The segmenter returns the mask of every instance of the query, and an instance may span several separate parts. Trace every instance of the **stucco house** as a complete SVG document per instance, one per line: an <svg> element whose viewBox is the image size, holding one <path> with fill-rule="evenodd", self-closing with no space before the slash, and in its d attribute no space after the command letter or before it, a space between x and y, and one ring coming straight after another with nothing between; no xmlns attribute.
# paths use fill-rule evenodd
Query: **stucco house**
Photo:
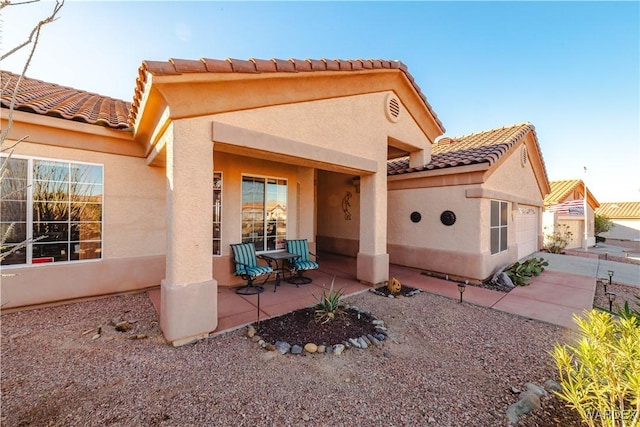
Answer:
<svg viewBox="0 0 640 427"><path fill-rule="evenodd" d="M594 225L594 211L601 205L587 187L586 192L587 212L584 216L585 185L583 181L579 179L550 181L551 191L544 199L545 210L543 221L543 230L546 235L558 230L567 230L571 232L571 237L567 249L585 247L585 222L587 227L586 240L586 247L595 246Z"/></svg>
<svg viewBox="0 0 640 427"><path fill-rule="evenodd" d="M624 247L640 252L640 202L604 202L594 211L598 215L602 215L607 217L613 222L614 227L607 232L600 234L600 236L606 238L607 243Z"/></svg>
<svg viewBox="0 0 640 427"><path fill-rule="evenodd" d="M252 242L259 253L283 249L285 239L307 238L312 251L324 250L356 257L358 280L374 285L389 279L389 261L436 271L454 271L470 278L485 278L496 265L511 262L537 249L540 245L539 214L548 183L533 126L526 124L435 142L446 131L404 63L382 60L259 60L172 59L165 61L144 61L139 69L132 103L26 77L17 92L12 128L8 129L8 109L17 75L2 71L2 127L9 130L5 148L24 137L8 160L4 151L0 158L8 173L2 181L0 223L2 233L11 230L3 251L26 239L38 239L3 261L2 307L15 308L161 286L160 326L168 342L176 346L205 336L217 326L217 289L242 284L233 274L230 243Z"/></svg>

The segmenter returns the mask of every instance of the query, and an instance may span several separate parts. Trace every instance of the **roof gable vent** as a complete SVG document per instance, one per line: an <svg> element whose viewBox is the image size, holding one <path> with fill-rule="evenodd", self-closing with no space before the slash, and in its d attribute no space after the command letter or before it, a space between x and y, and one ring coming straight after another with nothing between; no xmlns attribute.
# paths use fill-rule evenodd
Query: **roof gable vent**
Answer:
<svg viewBox="0 0 640 427"><path fill-rule="evenodd" d="M527 149L525 145L523 145L521 149L521 166L524 167L526 166L528 160L528 156Z"/></svg>
<svg viewBox="0 0 640 427"><path fill-rule="evenodd" d="M399 99L393 94L389 94L385 100L385 112L386 116L390 121L394 123L398 121L401 111L401 105Z"/></svg>

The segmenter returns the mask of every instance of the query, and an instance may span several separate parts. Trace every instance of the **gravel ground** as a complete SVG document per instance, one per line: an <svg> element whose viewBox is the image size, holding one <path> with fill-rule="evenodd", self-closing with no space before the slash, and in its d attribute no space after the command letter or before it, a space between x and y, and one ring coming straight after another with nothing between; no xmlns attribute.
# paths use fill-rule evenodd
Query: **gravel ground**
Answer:
<svg viewBox="0 0 640 427"><path fill-rule="evenodd" d="M145 294L124 295L57 307L2 315L1 425L91 426L96 425L135 426L168 425L315 426L398 426L403 425L466 426L507 426L505 411L518 397L509 391L512 386L522 389L525 382L542 383L556 374L547 352L555 342L571 339L565 329L424 293L410 298L388 299L367 292L345 300L383 318L391 336L381 348L351 349L340 356L323 354L294 356L265 351L245 337L242 329L179 348L167 347L159 329L157 315ZM110 323L113 318L131 321L132 330L118 333ZM518 425L538 425L536 416ZM98 325L102 325L101 338L93 339Z"/></svg>
<svg viewBox="0 0 640 427"><path fill-rule="evenodd" d="M618 307L623 308L626 302L628 302L629 308L635 310L640 310L640 305L639 307L640 299L636 298L640 296L640 288L632 286L612 282L612 284L607 286L607 292L612 292L616 294L612 307L613 312L619 312ZM597 285L594 300L594 308L599 308L607 310L609 309L609 300L607 295L605 295L604 288L603 286Z"/></svg>

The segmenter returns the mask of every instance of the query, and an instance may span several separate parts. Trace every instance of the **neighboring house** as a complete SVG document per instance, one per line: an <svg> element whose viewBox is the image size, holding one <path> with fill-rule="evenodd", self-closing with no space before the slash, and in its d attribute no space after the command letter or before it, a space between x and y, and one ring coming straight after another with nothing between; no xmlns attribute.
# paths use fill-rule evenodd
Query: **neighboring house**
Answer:
<svg viewBox="0 0 640 427"><path fill-rule="evenodd" d="M7 248L27 238L44 237L4 261L3 272L13 274L2 279L1 302L4 309L141 289L161 284L160 326L168 342L176 346L207 335L216 328L218 316L217 287L234 286L242 281L233 275L230 243L253 242L259 252L278 249L283 238L308 238L312 250L316 250L316 230L328 207L316 196L327 191L318 176L333 178L346 176L359 179L359 228L346 224L357 239L357 279L374 285L389 279L389 255L387 251L387 161L389 152L408 153L412 167L430 163L432 143L445 129L406 67L401 62L380 60L170 60L166 62L144 61L140 67L132 103L28 78L20 84L8 145L26 136L6 163L8 174L2 182L2 233L13 225ZM2 130L7 129L7 110L18 76L2 71ZM268 224L268 209L279 205L276 225Z"/></svg>
<svg viewBox="0 0 640 427"><path fill-rule="evenodd" d="M606 242L611 244L629 248L636 251L640 251L640 202L603 202L595 212L596 214L608 217L613 222L614 227L607 232L600 234L600 236L606 238Z"/></svg>
<svg viewBox="0 0 640 427"><path fill-rule="evenodd" d="M537 251L542 245L541 227L543 200L549 188L545 166L533 125L525 123L453 138L441 138L433 145L431 161L422 165L411 165L408 156L399 157L397 152L389 152L388 183L387 246L391 262L458 277L479 280L487 278L496 268L512 263ZM339 199L353 193L353 218L357 230L358 206L357 180L350 176L326 176L323 171L319 176L319 202L327 206L327 215L318 218L318 245L322 250L353 255L358 247L358 237L341 217Z"/></svg>
<svg viewBox="0 0 640 427"><path fill-rule="evenodd" d="M571 237L567 249L585 247L585 226L584 203L585 185L583 181L578 179L573 180L550 181L551 191L544 199L545 211L543 223L544 234L550 234L557 230L564 233L565 229L571 232ZM586 247L595 246L594 225L594 212L600 205L587 187L587 211L586 220L587 228Z"/></svg>

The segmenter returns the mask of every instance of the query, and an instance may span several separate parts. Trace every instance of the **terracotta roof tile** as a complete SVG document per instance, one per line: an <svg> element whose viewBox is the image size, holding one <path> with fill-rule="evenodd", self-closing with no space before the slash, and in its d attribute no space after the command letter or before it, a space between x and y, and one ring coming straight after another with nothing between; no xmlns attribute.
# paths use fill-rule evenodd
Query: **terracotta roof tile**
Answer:
<svg viewBox="0 0 640 427"><path fill-rule="evenodd" d="M129 127L128 120L130 113L131 104L124 101L80 90L26 77L24 77L20 84L16 98L15 110L35 113L117 129L124 129ZM6 71L1 71L2 88L1 99L2 107L9 108L13 92L18 80L19 75Z"/></svg>
<svg viewBox="0 0 640 427"><path fill-rule="evenodd" d="M584 185L582 179L573 179L569 180L565 180L553 181L548 184L550 184L551 192L544 198L544 205L547 206L564 202L577 190L582 193ZM601 205L595 198L591 191L587 187L588 198L590 205L596 208Z"/></svg>
<svg viewBox="0 0 640 427"><path fill-rule="evenodd" d="M439 169L483 163L493 164L505 154L520 140L529 132L533 132L536 143L540 149L533 124L523 123L510 126L457 137L442 137L432 147L432 156L429 164L416 168L409 168L409 157L388 160L388 175L395 175L420 171Z"/></svg>
<svg viewBox="0 0 640 427"><path fill-rule="evenodd" d="M210 59L201 59L197 61L170 59L166 62L158 61L143 61L139 69L134 98L129 121L131 125L135 120L139 111L139 105L144 91L147 73L154 75L171 75L206 72L213 73L257 73L330 71L334 72L347 71L398 69L403 72L435 119L439 127L444 131L444 127L414 79L408 70L406 65L399 61L393 61L378 59L368 59L346 60L335 59L331 60L325 59L291 59L287 60L277 59L264 60L253 58L249 60L231 59L222 60ZM204 63L203 67L198 63Z"/></svg>
<svg viewBox="0 0 640 427"><path fill-rule="evenodd" d="M570 196L577 187L583 185L581 180L575 179L570 180L565 180L553 181L548 184L550 184L551 192L545 197L544 202L545 206L551 205L563 202Z"/></svg>
<svg viewBox="0 0 640 427"><path fill-rule="evenodd" d="M603 202L598 209L595 210L596 214L605 216L612 219L640 219L640 202Z"/></svg>

